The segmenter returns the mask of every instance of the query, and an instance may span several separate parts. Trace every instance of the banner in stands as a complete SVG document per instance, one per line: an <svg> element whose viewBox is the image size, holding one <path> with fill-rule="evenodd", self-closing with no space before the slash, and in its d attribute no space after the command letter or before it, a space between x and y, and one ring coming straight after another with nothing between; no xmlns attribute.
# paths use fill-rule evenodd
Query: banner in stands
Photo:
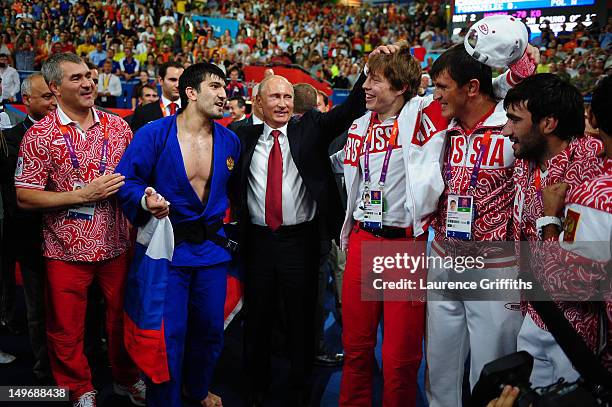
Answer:
<svg viewBox="0 0 612 407"><path fill-rule="evenodd" d="M214 37L218 37L222 36L225 31L228 29L233 39L235 39L238 33L239 27L239 22L238 20L223 18L214 18L205 16L193 15L190 18L194 21L207 21L209 25L213 28L213 33Z"/></svg>

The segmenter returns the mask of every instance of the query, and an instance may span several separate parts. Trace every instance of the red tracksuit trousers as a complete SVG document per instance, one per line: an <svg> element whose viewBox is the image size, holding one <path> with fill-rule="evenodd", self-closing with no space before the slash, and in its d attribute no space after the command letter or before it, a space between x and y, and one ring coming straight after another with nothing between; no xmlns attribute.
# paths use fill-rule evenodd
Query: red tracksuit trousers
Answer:
<svg viewBox="0 0 612 407"><path fill-rule="evenodd" d="M99 284L104 296L106 307L106 326L108 338L109 357L112 367L112 373L116 383L128 385L135 383L139 377L138 370L125 350L123 342L123 308L124 290L129 262L128 254L108 260L88 263L78 262L68 262L46 258L47 276L47 339L51 369L58 386L65 386L69 388L71 401L93 389L90 370L83 346L88 287L95 278Z"/></svg>
<svg viewBox="0 0 612 407"><path fill-rule="evenodd" d="M372 407L373 368L376 362L374 352L377 340L377 330L381 316L384 316L384 335L382 347L382 369L384 381L383 396L383 407L411 407L416 406L417 376L422 356L422 342L424 333L425 303L416 301L361 301L361 242L374 241L383 242L387 240L362 230L354 229L350 236L342 290L343 333L342 338L345 357L340 390L340 407ZM414 241L414 238L401 238L392 241Z"/></svg>

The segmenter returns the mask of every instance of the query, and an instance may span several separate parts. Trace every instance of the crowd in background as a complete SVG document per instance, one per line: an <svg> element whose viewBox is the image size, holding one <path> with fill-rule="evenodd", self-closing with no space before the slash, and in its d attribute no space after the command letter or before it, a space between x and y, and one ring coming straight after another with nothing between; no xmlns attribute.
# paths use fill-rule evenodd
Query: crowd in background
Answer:
<svg viewBox="0 0 612 407"><path fill-rule="evenodd" d="M330 82L334 88L349 88L355 83L366 55L379 44L406 40L413 45L413 52L417 58L424 58L427 52L447 49L451 44L463 41L466 30L450 35L445 14L447 4L419 2L406 6L395 5L350 7L322 1L297 3L292 1L213 1L206 2L177 0L129 2L116 1L96 2L56 0L50 2L18 0L6 5L0 18L0 54L6 54L9 65L19 71L39 70L42 62L55 53L72 51L105 71L105 61L110 60L109 72L114 76L105 83L99 83L99 90L119 96L123 82L137 78L143 83L155 80L160 64L170 60L181 61L185 66L202 61L210 61L221 67L229 75L230 68L256 64L297 64L316 77ZM602 24L594 16L592 24L586 26L580 20L572 31L564 29L556 38L547 21L542 24L542 36L538 39L543 57L537 72L553 72L571 81L585 94L591 91L596 79L611 68L610 47L612 40L612 21ZM197 14L239 20L239 32L234 39L228 30L219 36L213 35L213 28L205 21L197 21L191 17ZM14 101L19 91L16 73L7 72L0 59L0 75L3 80L3 99ZM425 62L427 72L433 62L431 58Z"/></svg>

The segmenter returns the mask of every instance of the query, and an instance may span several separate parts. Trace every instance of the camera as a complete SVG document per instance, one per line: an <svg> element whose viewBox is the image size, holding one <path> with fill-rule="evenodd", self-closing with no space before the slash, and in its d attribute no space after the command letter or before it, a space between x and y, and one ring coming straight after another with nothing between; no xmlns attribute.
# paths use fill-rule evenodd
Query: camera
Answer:
<svg viewBox="0 0 612 407"><path fill-rule="evenodd" d="M498 397L505 385L510 385L519 389L519 394L513 406L517 407L600 407L612 407L612 393L608 390L592 386L581 379L571 383L566 382L562 379L546 387L532 388L529 380L533 366L533 358L527 351L521 351L506 356L489 363L483 368L480 377L473 390L469 406L474 407L486 407L489 401Z"/></svg>

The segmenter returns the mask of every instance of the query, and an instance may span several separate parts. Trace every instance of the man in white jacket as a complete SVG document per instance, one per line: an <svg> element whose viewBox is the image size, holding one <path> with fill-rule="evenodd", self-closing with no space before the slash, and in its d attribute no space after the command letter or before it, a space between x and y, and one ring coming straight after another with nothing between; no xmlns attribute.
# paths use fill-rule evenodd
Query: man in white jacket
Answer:
<svg viewBox="0 0 612 407"><path fill-rule="evenodd" d="M425 99L414 97L420 83L421 71L419 64L410 54L409 46L403 44L395 53L374 55L368 62L369 73L364 85L368 112L351 125L345 150L335 157L337 163L342 155L348 195L347 210L341 238L343 248L348 250L342 293L343 315L343 342L345 357L340 396L340 406L370 406L372 402L372 375L378 323L384 312L383 374L384 378L383 402L385 406L404 406L416 404L417 374L422 356L421 347L424 330L425 309L423 301L375 301L361 297L362 277L361 257L363 242L422 242L424 247L429 216L433 213L444 186L439 166L444 142L443 136L433 137L446 128L447 123L439 114L439 107L433 106L434 110L427 110ZM420 114L430 114L421 127Z"/></svg>

